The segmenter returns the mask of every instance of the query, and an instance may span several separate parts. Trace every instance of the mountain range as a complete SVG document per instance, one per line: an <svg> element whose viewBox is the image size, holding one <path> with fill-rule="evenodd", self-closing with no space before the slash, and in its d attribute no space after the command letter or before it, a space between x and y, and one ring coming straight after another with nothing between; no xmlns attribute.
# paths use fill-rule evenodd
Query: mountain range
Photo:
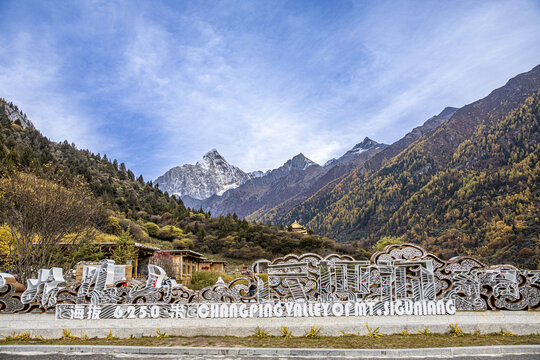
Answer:
<svg viewBox="0 0 540 360"><path fill-rule="evenodd" d="M229 164L219 153L216 149L213 149L205 154L201 160L197 161L195 165L187 164L175 167L156 179L154 183L159 185L161 189L169 193L180 197L189 201L203 200L215 194L219 195L223 194L227 190L236 188L251 179L262 176L262 172L245 173L237 167Z"/></svg>
<svg viewBox="0 0 540 360"><path fill-rule="evenodd" d="M119 229L130 231L138 241L172 242L173 237L165 226L178 226L183 230L180 248L191 241L193 250L246 259L293 251L338 251L354 253L376 246L380 242L409 242L419 244L445 259L468 253L489 263L509 263L535 269L540 267L540 180L540 65L527 72L516 76L484 98L457 109L448 107L389 146L366 138L340 157L318 165L300 153L275 170L247 173L229 163L214 149L194 165L185 165L171 169L153 184L135 176L123 163L75 147L67 142L55 143L44 137L15 105L0 98L0 179L21 171L65 184L80 180L106 208L95 227L106 234L118 234ZM287 224L297 220L319 235L302 236L260 223ZM155 233L146 228L150 221L162 227ZM344 243L336 244L322 235ZM201 207L208 212L192 211ZM186 209L180 198L193 210ZM229 213L237 216L220 216Z"/></svg>
<svg viewBox="0 0 540 360"><path fill-rule="evenodd" d="M538 219L540 200L539 178L540 134L540 65L530 71L516 76L484 98L457 109L446 109L437 117L430 120L335 182L329 184L288 212L274 212L260 218L265 221L278 221L286 223L297 219L317 232L345 242L356 240L360 246L371 246L384 237L392 237L438 250L440 255L447 258L460 254L473 253L492 263L514 262L535 268L539 265L540 255L539 241L540 225Z"/></svg>
<svg viewBox="0 0 540 360"><path fill-rule="evenodd" d="M256 214L261 214L277 205L287 201L290 205L295 204L304 199L329 181L362 163L386 147L388 145L378 143L366 137L363 141L357 144L338 159L332 159L323 166L317 164L300 153L287 161L280 167L266 172L258 171L250 173L245 173L237 167L230 164L214 149L207 153L194 165L188 164L172 168L163 175L154 180L161 189L182 198L185 205L192 208L201 208L217 216L235 213L241 217L249 217Z"/></svg>
<svg viewBox="0 0 540 360"><path fill-rule="evenodd" d="M426 120L424 124L414 129L391 146L377 142L367 137L338 158L329 159L322 167L306 157L301 153L286 162L277 169L247 173L230 164L214 148L194 165L188 164L172 168L154 181L161 189L181 198L186 206L207 211L217 216L235 213L239 216L254 220L269 219L273 221L286 214L296 206L316 193L323 188L329 189L335 181L372 158L374 162L393 157L423 135L435 129L455 113L456 108L447 107L441 113Z"/></svg>
<svg viewBox="0 0 540 360"><path fill-rule="evenodd" d="M527 72L516 76L484 98L459 108L447 107L391 145L380 144L367 138L337 159L331 159L322 167L299 154L279 168L249 179L221 193L217 192L192 204L216 215L231 213L256 221L286 224L298 220L319 234L329 236L343 242L355 241L361 247L373 246L381 237L417 243L437 251L440 256L447 258L468 252L491 262L513 262L536 268L540 259L538 235L540 231L538 177L540 150L539 111L540 65Z"/></svg>
<svg viewBox="0 0 540 360"><path fill-rule="evenodd" d="M367 258L368 252L318 235L289 232L278 227L249 222L236 216L210 217L208 213L186 208L179 197L163 191L150 181L145 182L142 175L137 177L124 163L86 150L81 150L66 141L57 143L48 139L40 133L22 111L12 103L0 98L0 213L3 219L11 218L26 223L24 213L19 210L13 216L12 207L4 194L15 189L19 198L30 203L49 204L53 201L46 191L36 191L36 182L41 189L53 189L63 195L55 209L60 209L66 201L75 201L78 193L71 193L76 189L85 193L84 201L96 213L89 225L89 237L92 241L85 250L72 254L77 261L98 261L105 256L93 242L119 242L124 246L133 241L163 249L188 249L235 263L242 261L250 262L263 257L269 259L292 253L314 252L324 255L332 253L346 254L358 258ZM216 151L211 151L199 163L183 169L194 168L204 174L220 173L238 176L242 181L264 175L262 173L242 174L240 170L226 164ZM10 269L12 239L4 224L0 224L0 270ZM66 257L64 253L54 257L52 266L64 266ZM219 190L219 184L232 185L235 180L224 176L220 183L212 184ZM309 162L300 163L293 161L288 165L301 168L309 167ZM57 227L51 218L45 231ZM23 227L21 231L35 231L33 226ZM279 175L279 171L268 174L268 178ZM202 189L200 195L209 189ZM16 186L8 186L13 182Z"/></svg>

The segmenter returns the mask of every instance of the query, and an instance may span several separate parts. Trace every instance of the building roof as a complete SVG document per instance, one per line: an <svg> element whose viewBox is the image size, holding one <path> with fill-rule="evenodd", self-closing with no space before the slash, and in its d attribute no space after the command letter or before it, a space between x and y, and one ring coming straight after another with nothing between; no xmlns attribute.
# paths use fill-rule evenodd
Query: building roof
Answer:
<svg viewBox="0 0 540 360"><path fill-rule="evenodd" d="M303 229L304 229L304 226L301 225L295 220L291 225L292 228Z"/></svg>
<svg viewBox="0 0 540 360"><path fill-rule="evenodd" d="M216 264L227 264L227 262L222 260L210 260L205 258L203 259L205 263Z"/></svg>
<svg viewBox="0 0 540 360"><path fill-rule="evenodd" d="M137 249L139 249L151 251L161 251L161 249L157 247L152 246L135 242L134 245ZM95 244L99 245L100 246L115 246L118 244L115 242L96 242Z"/></svg>
<svg viewBox="0 0 540 360"><path fill-rule="evenodd" d="M162 250L160 251L172 254L179 254L188 255L196 257L204 258L204 255L200 253L190 250L182 249L178 249L176 250Z"/></svg>

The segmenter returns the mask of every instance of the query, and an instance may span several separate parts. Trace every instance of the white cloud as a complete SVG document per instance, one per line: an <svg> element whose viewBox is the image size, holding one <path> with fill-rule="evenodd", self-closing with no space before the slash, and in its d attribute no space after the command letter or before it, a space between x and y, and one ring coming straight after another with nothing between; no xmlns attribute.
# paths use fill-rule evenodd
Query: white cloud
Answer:
<svg viewBox="0 0 540 360"><path fill-rule="evenodd" d="M147 177L155 178L170 167L188 162L193 163L209 149L216 148L232 163L247 171L274 168L300 152L320 163L340 155L368 135L378 141L392 142L446 106L460 106L484 96L509 78L534 66L539 58L540 10L534 2L453 2L449 4L422 2L380 2L366 6L360 3L341 11L338 5L316 11L316 6L298 10L281 3L257 4L219 3L212 9L194 3L171 10L172 4L84 3L76 12L79 17L66 23L54 22L35 29L18 30L0 36L0 90L3 96L17 103L46 135L58 140L67 139L95 151L107 151Z"/></svg>
<svg viewBox="0 0 540 360"><path fill-rule="evenodd" d="M78 108L81 95L76 93L66 93L62 85L62 71L63 59L53 45L46 33L38 37L30 32L21 32L11 39L8 35L0 36L0 60L0 93L7 100L17 104L21 110L25 112L36 127L52 140L75 142L79 148L99 148L103 135L99 134L94 120Z"/></svg>

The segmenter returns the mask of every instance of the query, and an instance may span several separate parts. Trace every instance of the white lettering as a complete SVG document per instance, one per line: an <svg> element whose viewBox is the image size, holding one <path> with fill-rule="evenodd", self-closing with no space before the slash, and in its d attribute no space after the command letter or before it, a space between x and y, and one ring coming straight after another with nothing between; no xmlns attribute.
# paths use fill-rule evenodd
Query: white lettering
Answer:
<svg viewBox="0 0 540 360"><path fill-rule="evenodd" d="M322 305L324 316L328 316L328 311L330 307L330 303L322 303Z"/></svg>
<svg viewBox="0 0 540 360"><path fill-rule="evenodd" d="M248 313L246 309L246 304L241 304L239 307L238 311L241 318L246 318L248 317Z"/></svg>
<svg viewBox="0 0 540 360"><path fill-rule="evenodd" d="M232 318L237 318L238 316L238 305L234 303L233 303L229 305L229 317Z"/></svg>
<svg viewBox="0 0 540 360"><path fill-rule="evenodd" d="M373 316L373 312L375 304L374 302L368 302L367 305L369 308L369 315L372 316Z"/></svg>
<svg viewBox="0 0 540 360"><path fill-rule="evenodd" d="M120 306L116 306L113 316L117 319L122 318L124 314L124 312Z"/></svg>
<svg viewBox="0 0 540 360"><path fill-rule="evenodd" d="M249 313L249 317L252 318L254 317L255 313L256 312L258 308L257 304L251 304L250 306Z"/></svg>
<svg viewBox="0 0 540 360"><path fill-rule="evenodd" d="M278 317L282 317L283 315L283 307L281 303L278 303L274 305L273 310L274 316Z"/></svg>
<svg viewBox="0 0 540 360"><path fill-rule="evenodd" d="M299 303L295 303L293 309L293 316L296 317L301 317L302 315L302 305Z"/></svg>
<svg viewBox="0 0 540 360"><path fill-rule="evenodd" d="M366 316L367 310L367 306L365 302L358 302L356 303L355 304L355 316Z"/></svg>
<svg viewBox="0 0 540 360"><path fill-rule="evenodd" d="M414 310L413 309L413 302L409 300L408 300L404 302L405 310L405 314L408 315L412 315Z"/></svg>
<svg viewBox="0 0 540 360"><path fill-rule="evenodd" d="M389 305L390 305L388 301L387 301L383 303L383 307L384 309L383 313L385 316L390 314L390 309Z"/></svg>
<svg viewBox="0 0 540 360"><path fill-rule="evenodd" d="M342 303L334 303L332 306L332 312L334 316L338 316L338 317L342 316L344 311L344 307Z"/></svg>
<svg viewBox="0 0 540 360"><path fill-rule="evenodd" d="M402 306L402 302L401 300L397 300L395 303L395 311L396 315L400 316L403 315L405 310L404 309Z"/></svg>
<svg viewBox="0 0 540 360"><path fill-rule="evenodd" d="M210 310L208 305L206 304L200 304L198 308L198 312L197 313L199 318L206 319L210 314Z"/></svg>
<svg viewBox="0 0 540 360"><path fill-rule="evenodd" d="M292 315L293 317L293 309L294 303L290 302L286 302L288 303L285 303L286 313L287 311L287 316L291 317Z"/></svg>
<svg viewBox="0 0 540 360"><path fill-rule="evenodd" d="M414 302L414 315L423 315L423 311L422 302L416 301L418 302Z"/></svg>
<svg viewBox="0 0 540 360"><path fill-rule="evenodd" d="M310 302L308 305L308 316L312 317L314 316L313 307L314 304Z"/></svg>
<svg viewBox="0 0 540 360"><path fill-rule="evenodd" d="M272 304L268 303L266 304L264 304L263 315L265 317L272 317L272 311L273 309Z"/></svg>
<svg viewBox="0 0 540 360"><path fill-rule="evenodd" d="M453 298L452 300L448 300L446 304L446 312L451 315L454 315L456 313L456 309Z"/></svg>
<svg viewBox="0 0 540 360"><path fill-rule="evenodd" d="M427 315L435 315L436 313L436 305L434 301L428 301L427 304Z"/></svg>
<svg viewBox="0 0 540 360"><path fill-rule="evenodd" d="M348 301L345 305L345 316L349 316L350 315L350 311L353 307L354 306L353 303L349 302Z"/></svg>
<svg viewBox="0 0 540 360"><path fill-rule="evenodd" d="M314 304L314 316L319 317L321 316L321 312L322 308L320 303L318 302Z"/></svg>
<svg viewBox="0 0 540 360"><path fill-rule="evenodd" d="M229 316L229 311L228 304L224 303L225 304L221 304L220 308L219 317L222 318L228 318Z"/></svg>
<svg viewBox="0 0 540 360"><path fill-rule="evenodd" d="M219 315L219 304L211 304L210 309L210 317L213 318L217 318Z"/></svg>
<svg viewBox="0 0 540 360"><path fill-rule="evenodd" d="M445 305L443 300L438 300L436 304L436 314L439 315L444 315L445 313Z"/></svg>

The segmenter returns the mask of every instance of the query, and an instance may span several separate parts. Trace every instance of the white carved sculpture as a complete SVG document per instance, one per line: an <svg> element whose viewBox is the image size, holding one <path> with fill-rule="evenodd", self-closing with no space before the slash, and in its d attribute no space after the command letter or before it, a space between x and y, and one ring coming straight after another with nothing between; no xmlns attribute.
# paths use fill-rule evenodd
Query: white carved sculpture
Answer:
<svg viewBox="0 0 540 360"><path fill-rule="evenodd" d="M148 267L148 279L147 277L146 287L158 289L162 287L164 278L165 278L166 274L165 270L157 265L149 264Z"/></svg>
<svg viewBox="0 0 540 360"><path fill-rule="evenodd" d="M0 273L0 288L1 288L9 283L15 283L16 281L13 275L6 273Z"/></svg>
<svg viewBox="0 0 540 360"><path fill-rule="evenodd" d="M50 269L39 269L37 279L27 279L27 287L21 296L21 301L23 304L27 304L35 300L38 295L41 295L43 305L50 303L49 300L54 293L58 290L58 285L64 283L65 281L63 277L63 269L54 267ZM55 305L51 303L50 305Z"/></svg>

